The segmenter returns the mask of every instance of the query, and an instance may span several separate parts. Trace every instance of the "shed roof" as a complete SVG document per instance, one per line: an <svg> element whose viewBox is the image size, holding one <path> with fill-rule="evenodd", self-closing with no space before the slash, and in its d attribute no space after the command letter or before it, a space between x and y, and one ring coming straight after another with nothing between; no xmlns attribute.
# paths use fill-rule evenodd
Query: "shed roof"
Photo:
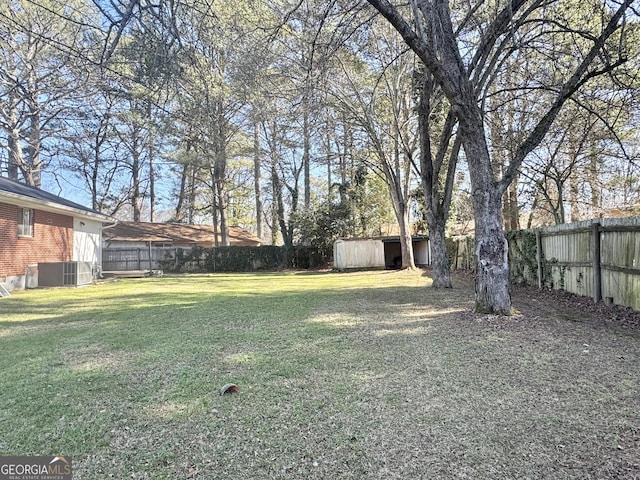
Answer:
<svg viewBox="0 0 640 480"><path fill-rule="evenodd" d="M24 184L4 177L0 177L0 199L6 202L45 210L62 211L68 214L80 216L96 218L105 222L113 220L110 217L80 204L71 201L41 189Z"/></svg>
<svg viewBox="0 0 640 480"><path fill-rule="evenodd" d="M380 240L384 243L399 243L400 241L400 236L389 236L387 237L381 237ZM415 235L413 236L412 237L412 241L426 241L430 238L426 235Z"/></svg>
<svg viewBox="0 0 640 480"><path fill-rule="evenodd" d="M109 242L139 242L168 243L178 246L191 246L195 245L214 246L214 230L212 225L193 225L173 223L127 222L120 222L112 228L103 230L104 239ZM240 227L232 226L229 229L230 244L236 246L259 246L261 242L258 237ZM220 234L217 239L220 240Z"/></svg>
<svg viewBox="0 0 640 480"><path fill-rule="evenodd" d="M337 241L353 242L366 241L380 241L384 243L391 243L400 241L400 236L377 236L375 237L359 237L341 238ZM429 239L428 235L412 235L412 241L425 241Z"/></svg>

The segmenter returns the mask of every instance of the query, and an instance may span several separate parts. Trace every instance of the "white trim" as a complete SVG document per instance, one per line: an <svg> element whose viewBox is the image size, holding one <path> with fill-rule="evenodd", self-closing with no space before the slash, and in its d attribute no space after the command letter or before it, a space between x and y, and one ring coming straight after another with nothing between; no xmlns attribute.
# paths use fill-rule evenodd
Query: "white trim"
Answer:
<svg viewBox="0 0 640 480"><path fill-rule="evenodd" d="M23 207L69 215L70 216L86 218L106 222L111 222L114 220L107 215L96 212L90 212L64 205L57 203L35 199L25 196L4 191L0 191L0 201L21 207ZM7 202L2 200L7 198Z"/></svg>

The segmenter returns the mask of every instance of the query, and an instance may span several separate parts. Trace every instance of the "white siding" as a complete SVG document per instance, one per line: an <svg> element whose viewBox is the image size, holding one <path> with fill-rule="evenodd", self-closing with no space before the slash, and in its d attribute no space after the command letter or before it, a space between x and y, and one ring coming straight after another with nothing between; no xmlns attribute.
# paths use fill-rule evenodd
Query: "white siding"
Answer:
<svg viewBox="0 0 640 480"><path fill-rule="evenodd" d="M361 268L384 268L385 264L384 246L382 240L364 239L357 240L339 240L334 243L334 267L338 269Z"/></svg>
<svg viewBox="0 0 640 480"><path fill-rule="evenodd" d="M74 218L74 238L73 261L78 261L89 262L95 265L101 265L101 234L102 222L90 220L85 218Z"/></svg>
<svg viewBox="0 0 640 480"><path fill-rule="evenodd" d="M426 240L413 241L414 261L416 265L430 265L429 252L429 242Z"/></svg>

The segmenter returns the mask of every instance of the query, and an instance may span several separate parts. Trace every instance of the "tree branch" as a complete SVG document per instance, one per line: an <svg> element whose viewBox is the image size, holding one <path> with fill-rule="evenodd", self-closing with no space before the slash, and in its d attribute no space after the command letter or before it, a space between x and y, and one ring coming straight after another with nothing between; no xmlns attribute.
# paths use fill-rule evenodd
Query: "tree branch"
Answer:
<svg viewBox="0 0 640 480"><path fill-rule="evenodd" d="M498 183L498 187L504 192L513 179L523 160L543 139L565 103L579 88L592 78L607 73L626 61L625 57L601 70L587 71L593 62L604 47L608 38L620 27L619 23L623 16L634 0L624 0L609 21L601 34L596 40L588 53L576 68L573 74L564 84L550 108L523 142L519 146L512 160L506 169L503 177Z"/></svg>

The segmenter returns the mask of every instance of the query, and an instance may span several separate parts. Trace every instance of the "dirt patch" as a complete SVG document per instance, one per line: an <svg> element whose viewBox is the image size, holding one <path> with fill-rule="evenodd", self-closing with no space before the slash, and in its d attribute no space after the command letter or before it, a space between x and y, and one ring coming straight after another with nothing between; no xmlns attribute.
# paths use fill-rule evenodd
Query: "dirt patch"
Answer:
<svg viewBox="0 0 640 480"><path fill-rule="evenodd" d="M546 288L540 289L534 286L516 284L511 287L512 302L517 314L510 319L491 315L482 315L485 321L496 324L496 328L507 328L511 325L521 322L520 316L536 319L551 319L557 321L578 322L602 328L609 328L640 336L640 311L636 311L628 307L617 305L607 305L603 302L595 303L591 297L582 296L560 290L555 290ZM473 273L465 271L459 271L454 274L454 288L474 290L474 278Z"/></svg>
<svg viewBox="0 0 640 480"><path fill-rule="evenodd" d="M595 303L592 298L576 295L565 291L545 289L540 289L536 287L517 285L512 287L512 300L516 309L526 316L537 317L545 317L591 325L595 327L601 327L624 331L636 335L640 335L640 312L627 307L616 305L607 305L603 303Z"/></svg>

